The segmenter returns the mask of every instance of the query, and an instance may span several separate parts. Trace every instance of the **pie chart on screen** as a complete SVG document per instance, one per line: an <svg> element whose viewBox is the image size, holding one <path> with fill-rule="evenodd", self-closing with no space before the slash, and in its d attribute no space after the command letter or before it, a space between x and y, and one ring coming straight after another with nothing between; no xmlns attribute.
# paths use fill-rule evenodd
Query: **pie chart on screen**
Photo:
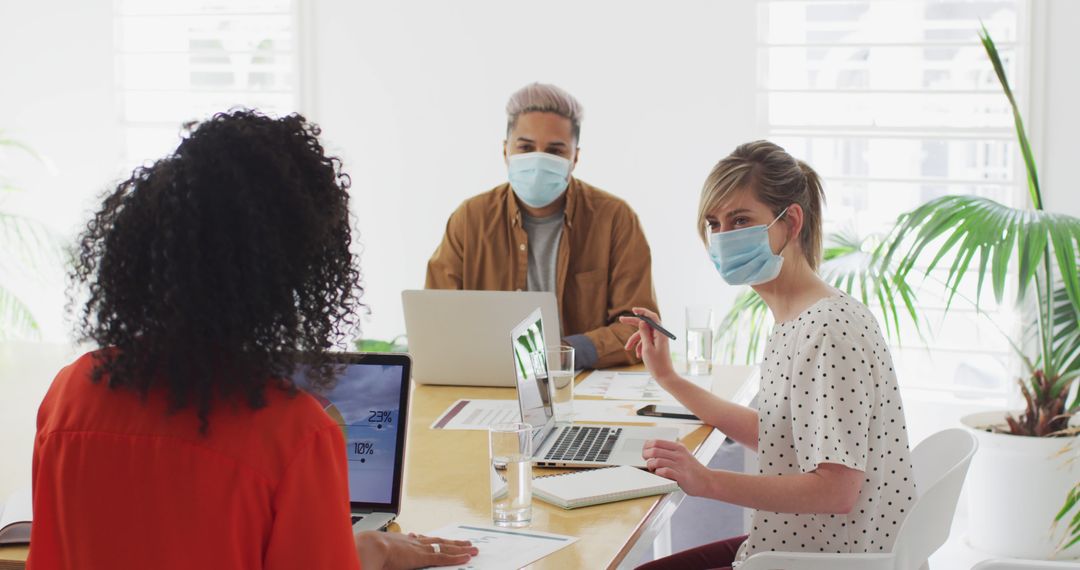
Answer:
<svg viewBox="0 0 1080 570"><path fill-rule="evenodd" d="M328 399L318 394L310 393L319 403L330 417L341 429L347 440L348 437L347 426L344 417L335 405Z"/></svg>

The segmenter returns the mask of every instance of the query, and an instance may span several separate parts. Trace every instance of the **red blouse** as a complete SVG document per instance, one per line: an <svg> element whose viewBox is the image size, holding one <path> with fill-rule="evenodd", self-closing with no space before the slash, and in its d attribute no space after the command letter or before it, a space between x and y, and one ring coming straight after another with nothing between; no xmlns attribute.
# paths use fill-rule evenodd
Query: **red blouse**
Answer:
<svg viewBox="0 0 1080 570"><path fill-rule="evenodd" d="M310 396L302 393L292 397L272 387L266 390L267 406L254 411L244 404L218 403L209 418L209 432L201 435L197 416L191 408L169 414L163 391L152 391L144 401L132 391L89 381L95 358L91 352L59 372L40 407L33 461L33 521L28 568L35 570L59 568L102 569L178 569L201 568L274 569L322 568L359 569L359 562L349 520L346 458L343 433Z"/></svg>

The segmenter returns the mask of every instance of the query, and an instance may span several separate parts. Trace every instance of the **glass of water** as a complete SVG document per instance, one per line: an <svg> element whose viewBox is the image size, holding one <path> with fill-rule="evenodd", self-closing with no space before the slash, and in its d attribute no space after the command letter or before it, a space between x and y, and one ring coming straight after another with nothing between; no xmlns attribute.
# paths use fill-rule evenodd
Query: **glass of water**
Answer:
<svg viewBox="0 0 1080 570"><path fill-rule="evenodd" d="M542 358L534 359L534 370L542 384L546 384L556 424L567 425L573 423L573 401L575 370L575 352L573 347L547 347Z"/></svg>
<svg viewBox="0 0 1080 570"><path fill-rule="evenodd" d="M532 515L531 462L533 453L532 426L524 423L497 424L489 428L489 450L491 477L492 517L495 526L508 527L521 527L530 525Z"/></svg>
<svg viewBox="0 0 1080 570"><path fill-rule="evenodd" d="M712 319L712 308L708 306L688 306L686 310L686 351L687 373L691 375L702 375L711 373L712 363L713 338Z"/></svg>

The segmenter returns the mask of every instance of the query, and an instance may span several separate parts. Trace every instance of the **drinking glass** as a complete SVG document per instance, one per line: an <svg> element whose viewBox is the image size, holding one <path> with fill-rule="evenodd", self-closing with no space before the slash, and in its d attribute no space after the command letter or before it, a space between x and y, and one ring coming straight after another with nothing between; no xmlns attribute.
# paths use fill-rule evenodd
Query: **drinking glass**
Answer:
<svg viewBox="0 0 1080 570"><path fill-rule="evenodd" d="M530 524L532 516L531 464L533 451L532 426L524 423L496 424L489 428L489 452L491 476L492 516L494 525L502 527L522 527Z"/></svg>
<svg viewBox="0 0 1080 570"><path fill-rule="evenodd" d="M712 319L712 308L707 306L688 306L686 310L686 352L687 372L691 375L703 375L711 373L712 363L713 338Z"/></svg>

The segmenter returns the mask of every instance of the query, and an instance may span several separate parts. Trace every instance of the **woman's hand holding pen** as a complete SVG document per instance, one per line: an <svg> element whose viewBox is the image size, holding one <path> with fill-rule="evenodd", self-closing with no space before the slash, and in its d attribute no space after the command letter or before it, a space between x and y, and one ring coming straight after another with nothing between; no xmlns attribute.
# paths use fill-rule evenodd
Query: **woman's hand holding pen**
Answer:
<svg viewBox="0 0 1080 570"><path fill-rule="evenodd" d="M671 358L668 338L639 318L631 316L624 316L619 318L621 323L637 327L637 331L629 338L625 347L627 351L631 351L641 358L654 378L663 385L668 380L676 376ZM659 323L659 315L645 308L635 307L632 312L636 315L643 315Z"/></svg>

